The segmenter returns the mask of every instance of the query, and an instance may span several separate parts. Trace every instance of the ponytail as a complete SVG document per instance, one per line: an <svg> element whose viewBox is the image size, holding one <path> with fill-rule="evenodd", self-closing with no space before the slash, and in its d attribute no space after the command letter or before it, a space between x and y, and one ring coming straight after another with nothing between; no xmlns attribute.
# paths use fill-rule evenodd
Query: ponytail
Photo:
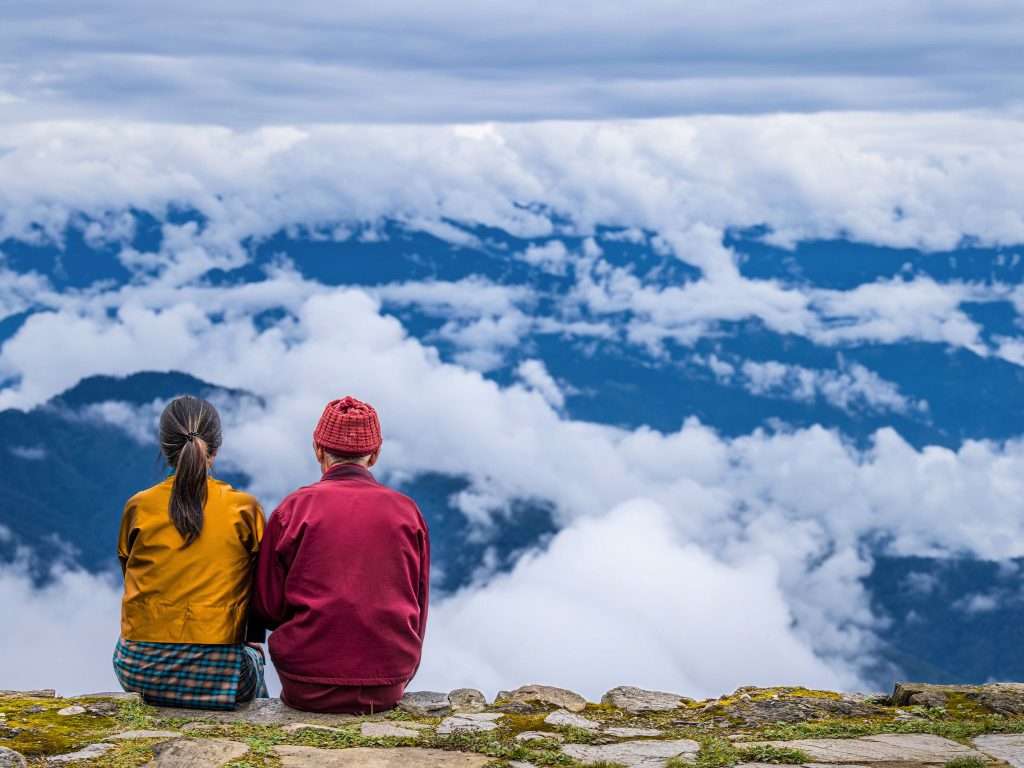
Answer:
<svg viewBox="0 0 1024 768"><path fill-rule="evenodd" d="M170 520L184 540L184 547L191 545L201 534L203 526L203 511L207 498L207 486L209 462L219 449L222 438L220 419L216 409L207 401L191 396L175 398L165 409L160 420L161 449L168 463L175 471L169 506Z"/></svg>

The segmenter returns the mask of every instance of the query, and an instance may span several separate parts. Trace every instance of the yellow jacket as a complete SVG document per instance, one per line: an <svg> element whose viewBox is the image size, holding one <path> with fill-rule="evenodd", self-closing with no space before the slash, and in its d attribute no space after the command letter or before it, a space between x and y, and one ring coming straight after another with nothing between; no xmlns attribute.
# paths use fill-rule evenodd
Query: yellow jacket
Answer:
<svg viewBox="0 0 1024 768"><path fill-rule="evenodd" d="M201 534L190 546L183 548L184 541L169 517L169 502L174 476L132 497L127 503L121 521L118 550L124 576L121 633L125 640L177 643L232 644L243 641L254 565L264 530L264 513L255 498L220 481L210 478Z"/></svg>

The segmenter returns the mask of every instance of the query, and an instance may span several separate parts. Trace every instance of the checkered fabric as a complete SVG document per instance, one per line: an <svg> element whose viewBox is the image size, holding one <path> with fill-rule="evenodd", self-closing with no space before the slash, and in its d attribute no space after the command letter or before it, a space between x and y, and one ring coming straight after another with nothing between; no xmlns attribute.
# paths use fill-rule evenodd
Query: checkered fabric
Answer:
<svg viewBox="0 0 1024 768"><path fill-rule="evenodd" d="M114 672L125 691L140 693L147 704L215 710L232 710L239 703L249 701L255 697L267 695L264 683L264 660L259 652L244 645L213 645L143 642L119 639L113 657Z"/></svg>
<svg viewBox="0 0 1024 768"><path fill-rule="evenodd" d="M314 442L329 451L347 455L363 455L372 453L380 448L382 442L381 429L377 413L373 407L351 396L347 396L327 404L314 432Z"/></svg>

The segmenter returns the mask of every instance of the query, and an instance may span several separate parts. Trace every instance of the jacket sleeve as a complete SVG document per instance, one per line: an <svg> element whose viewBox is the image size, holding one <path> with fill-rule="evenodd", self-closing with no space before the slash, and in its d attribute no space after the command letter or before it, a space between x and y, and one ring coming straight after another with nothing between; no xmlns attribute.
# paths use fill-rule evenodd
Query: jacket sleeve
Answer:
<svg viewBox="0 0 1024 768"><path fill-rule="evenodd" d="M252 514L248 521L249 525L249 533L246 544L253 558L253 572L246 626L245 641L251 643L263 643L266 639L266 627L254 614L253 602L255 597L256 589L255 579L259 553L264 536L266 523L262 507L257 502L252 510Z"/></svg>
<svg viewBox="0 0 1024 768"><path fill-rule="evenodd" d="M419 584L419 616L418 633L422 642L425 635L429 604L430 578L430 542L429 531L421 515L420 517L422 524L419 540L419 559L420 563Z"/></svg>
<svg viewBox="0 0 1024 768"><path fill-rule="evenodd" d="M118 542L118 556L123 576L125 575L128 561L133 543L137 532L134 527L135 513L135 506L129 501L122 514L119 531Z"/></svg>
<svg viewBox="0 0 1024 768"><path fill-rule="evenodd" d="M279 507L271 516L266 526L260 548L255 571L253 593L250 612L251 620L265 628L273 630L286 619L286 602L285 587L289 564L285 558L284 544L287 534L286 513L283 507Z"/></svg>

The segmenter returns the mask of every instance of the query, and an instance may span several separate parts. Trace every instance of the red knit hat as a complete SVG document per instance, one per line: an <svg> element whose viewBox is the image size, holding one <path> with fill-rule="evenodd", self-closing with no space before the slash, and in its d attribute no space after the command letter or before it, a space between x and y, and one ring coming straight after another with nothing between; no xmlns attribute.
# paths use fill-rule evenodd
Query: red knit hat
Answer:
<svg viewBox="0 0 1024 768"><path fill-rule="evenodd" d="M314 440L316 444L332 452L349 455L363 455L373 453L380 448L382 441L380 424L375 408L351 396L347 396L327 404L314 432Z"/></svg>

